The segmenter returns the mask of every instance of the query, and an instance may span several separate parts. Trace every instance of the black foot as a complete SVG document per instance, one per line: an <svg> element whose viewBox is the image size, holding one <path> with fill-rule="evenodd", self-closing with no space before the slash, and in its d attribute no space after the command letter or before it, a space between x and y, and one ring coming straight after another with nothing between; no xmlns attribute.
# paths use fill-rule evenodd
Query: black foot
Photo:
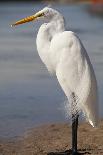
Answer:
<svg viewBox="0 0 103 155"><path fill-rule="evenodd" d="M80 155L80 153L76 152L72 152L72 155Z"/></svg>

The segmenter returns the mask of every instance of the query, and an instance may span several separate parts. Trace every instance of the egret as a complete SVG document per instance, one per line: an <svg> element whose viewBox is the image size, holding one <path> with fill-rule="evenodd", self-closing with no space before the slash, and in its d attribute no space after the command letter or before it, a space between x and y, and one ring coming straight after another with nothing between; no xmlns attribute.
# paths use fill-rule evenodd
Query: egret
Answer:
<svg viewBox="0 0 103 155"><path fill-rule="evenodd" d="M71 109L68 108L67 110L68 112L71 110L72 126L72 155L76 155L78 154L77 147L77 136L78 122L78 118L81 111L85 116L86 120L94 127L97 126L98 122L98 99L97 84L95 74L91 63L88 55L81 41L77 35L77 34L71 31L66 31L65 28L65 22L64 18L62 14L56 10L49 7L44 8L33 15L20 20L11 25L11 26L15 26L21 24L32 21L39 20L39 19L43 21L43 23L40 28L38 32L36 41L37 47L38 52L41 59L46 66L49 72L55 75L68 100L68 105L70 105ZM66 152L62 153L61 154L67 155L66 154L68 153ZM58 154L59 155L60 153L54 153L57 155Z"/></svg>

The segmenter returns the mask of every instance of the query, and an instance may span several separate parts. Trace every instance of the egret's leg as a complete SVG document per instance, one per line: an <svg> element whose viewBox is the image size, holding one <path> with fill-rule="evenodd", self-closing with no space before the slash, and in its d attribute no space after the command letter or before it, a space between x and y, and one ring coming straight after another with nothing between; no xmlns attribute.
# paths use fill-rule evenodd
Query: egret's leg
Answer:
<svg viewBox="0 0 103 155"><path fill-rule="evenodd" d="M78 155L77 150L77 135L78 123L78 119L79 115L75 116L73 114L72 119L72 155Z"/></svg>
<svg viewBox="0 0 103 155"><path fill-rule="evenodd" d="M79 153L77 151L77 135L78 123L78 119L79 115L76 116L72 115L72 150L70 150L63 152L53 152L46 154L49 155L79 155Z"/></svg>
<svg viewBox="0 0 103 155"><path fill-rule="evenodd" d="M72 155L70 154L75 155L79 155L79 153L77 151L77 135L78 123L78 119L79 115L76 116L72 115L72 150L70 150L63 152L54 152L53 154L53 152L46 154L49 155Z"/></svg>
<svg viewBox="0 0 103 155"><path fill-rule="evenodd" d="M70 150L63 152L53 152L46 154L49 155L72 155L70 154L75 155L80 155L77 151L77 136L78 122L78 118L79 116L75 108L76 104L76 99L74 91L72 94L73 101L72 106L74 113L73 115L72 113L72 150Z"/></svg>

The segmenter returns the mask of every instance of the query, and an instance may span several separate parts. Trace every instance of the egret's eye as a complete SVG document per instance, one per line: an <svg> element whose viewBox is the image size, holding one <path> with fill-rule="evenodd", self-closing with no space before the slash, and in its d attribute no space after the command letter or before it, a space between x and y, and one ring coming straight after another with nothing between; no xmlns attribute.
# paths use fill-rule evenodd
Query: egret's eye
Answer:
<svg viewBox="0 0 103 155"><path fill-rule="evenodd" d="M37 16L40 17L41 17L45 15L44 13L41 13Z"/></svg>
<svg viewBox="0 0 103 155"><path fill-rule="evenodd" d="M46 14L42 13L42 17L43 16Z"/></svg>

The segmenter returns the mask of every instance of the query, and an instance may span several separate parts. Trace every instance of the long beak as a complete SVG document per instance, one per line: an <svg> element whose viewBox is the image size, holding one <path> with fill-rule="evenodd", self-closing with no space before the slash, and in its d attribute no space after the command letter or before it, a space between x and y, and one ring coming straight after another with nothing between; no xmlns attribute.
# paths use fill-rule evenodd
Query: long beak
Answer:
<svg viewBox="0 0 103 155"><path fill-rule="evenodd" d="M22 24L28 22L35 20L40 17L44 15L43 13L36 13L35 15L29 16L18 21L12 24L11 27Z"/></svg>

